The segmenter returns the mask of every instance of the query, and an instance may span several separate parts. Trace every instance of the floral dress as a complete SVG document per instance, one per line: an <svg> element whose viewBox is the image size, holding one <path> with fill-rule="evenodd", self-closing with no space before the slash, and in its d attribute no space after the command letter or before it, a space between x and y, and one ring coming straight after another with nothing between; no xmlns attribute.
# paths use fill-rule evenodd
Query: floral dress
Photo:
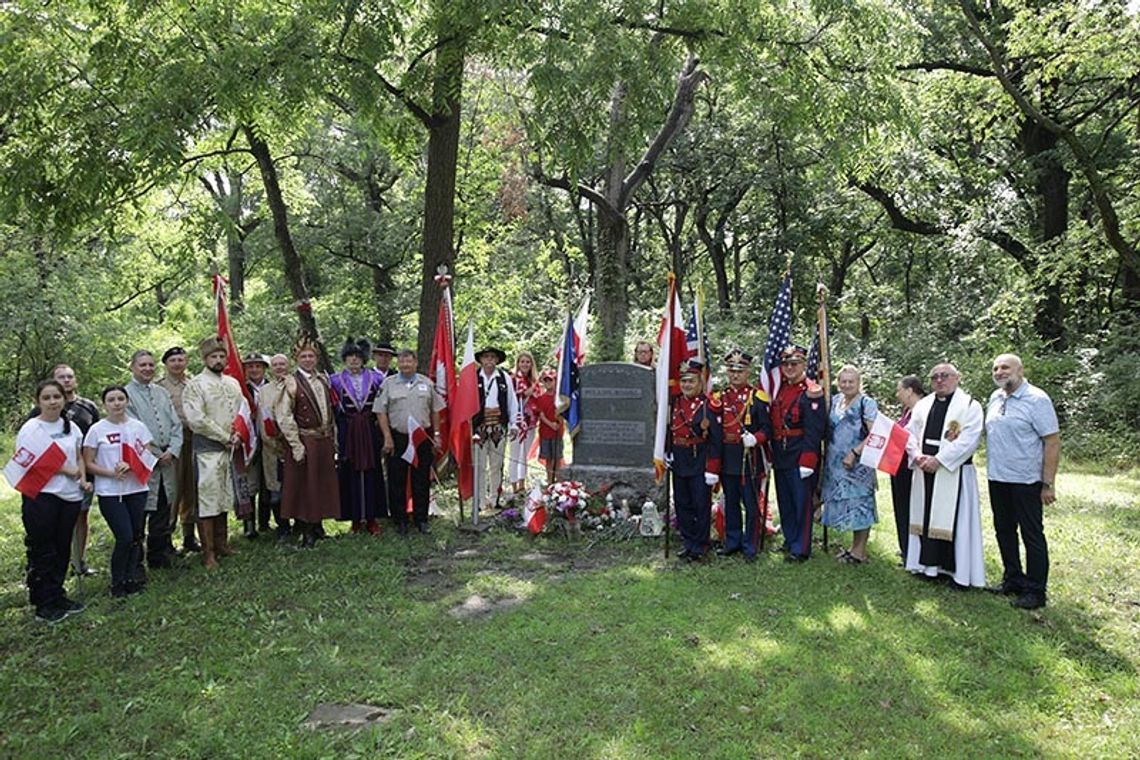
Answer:
<svg viewBox="0 0 1140 760"><path fill-rule="evenodd" d="M845 408L841 408L844 397L839 395L832 399L829 422L830 434L826 457L822 493L824 508L822 521L824 525L843 531L852 531L870 528L877 520L875 497L876 483L876 471L857 462L850 471L843 466L843 458L865 438L864 421L868 429L878 413L876 401L861 394Z"/></svg>

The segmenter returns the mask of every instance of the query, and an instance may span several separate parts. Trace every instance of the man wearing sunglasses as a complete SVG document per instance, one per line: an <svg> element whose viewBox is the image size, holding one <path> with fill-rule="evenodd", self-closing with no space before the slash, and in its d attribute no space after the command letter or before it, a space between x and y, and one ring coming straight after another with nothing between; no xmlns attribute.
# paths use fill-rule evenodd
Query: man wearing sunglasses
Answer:
<svg viewBox="0 0 1140 760"><path fill-rule="evenodd" d="M933 580L945 574L950 588L958 590L985 586L979 496L976 472L972 458L979 444L983 427L983 414L980 404L959 387L960 374L951 363L936 365L930 375L933 391L916 404L907 428L910 436L906 452L914 459L909 521L910 542L906 554L906 570Z"/></svg>
<svg viewBox="0 0 1140 760"><path fill-rule="evenodd" d="M991 589L995 593L1014 596L1011 605L1024 609L1035 609L1045 606L1049 565L1048 550L1043 528L1043 506L1055 501L1054 481L1060 454L1059 424L1051 399L1045 392L1025 380L1023 364L1016 354L1001 354L993 360L992 377L997 388L990 397L986 417L988 485L995 531L1004 569L1002 584ZM1018 532L1025 545L1026 560L1024 573L1020 555Z"/></svg>

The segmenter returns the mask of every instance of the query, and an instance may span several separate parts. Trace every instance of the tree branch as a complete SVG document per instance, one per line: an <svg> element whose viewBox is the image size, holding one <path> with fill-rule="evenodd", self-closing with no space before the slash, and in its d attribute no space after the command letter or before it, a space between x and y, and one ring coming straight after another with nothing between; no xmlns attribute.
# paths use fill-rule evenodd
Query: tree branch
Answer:
<svg viewBox="0 0 1140 760"><path fill-rule="evenodd" d="M979 77L992 78L996 76L994 71L977 66L946 60L936 60L932 61L922 61L899 65L895 66L895 71L914 71L918 70L927 72L939 70L953 71Z"/></svg>

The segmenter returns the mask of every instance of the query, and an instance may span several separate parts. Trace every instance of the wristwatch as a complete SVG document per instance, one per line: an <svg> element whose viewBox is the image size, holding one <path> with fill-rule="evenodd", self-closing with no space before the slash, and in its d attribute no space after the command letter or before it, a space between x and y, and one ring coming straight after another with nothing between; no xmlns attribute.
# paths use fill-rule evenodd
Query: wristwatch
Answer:
<svg viewBox="0 0 1140 760"><path fill-rule="evenodd" d="M1052 482L1042 481L1042 488L1045 489L1053 490L1054 487Z"/></svg>

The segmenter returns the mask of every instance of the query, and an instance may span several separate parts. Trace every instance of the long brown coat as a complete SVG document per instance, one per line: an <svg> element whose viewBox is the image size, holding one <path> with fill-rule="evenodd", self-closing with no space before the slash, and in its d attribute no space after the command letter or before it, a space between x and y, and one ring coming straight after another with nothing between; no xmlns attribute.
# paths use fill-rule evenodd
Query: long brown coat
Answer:
<svg viewBox="0 0 1140 760"><path fill-rule="evenodd" d="M333 402L327 378L315 373L311 381L298 371L285 379L285 390L278 403L278 421L283 436L289 445L289 451L285 453L281 511L282 517L316 524L324 519L336 519L339 515L339 491L335 460L335 426L332 418ZM297 456L302 450L304 458L298 463Z"/></svg>

